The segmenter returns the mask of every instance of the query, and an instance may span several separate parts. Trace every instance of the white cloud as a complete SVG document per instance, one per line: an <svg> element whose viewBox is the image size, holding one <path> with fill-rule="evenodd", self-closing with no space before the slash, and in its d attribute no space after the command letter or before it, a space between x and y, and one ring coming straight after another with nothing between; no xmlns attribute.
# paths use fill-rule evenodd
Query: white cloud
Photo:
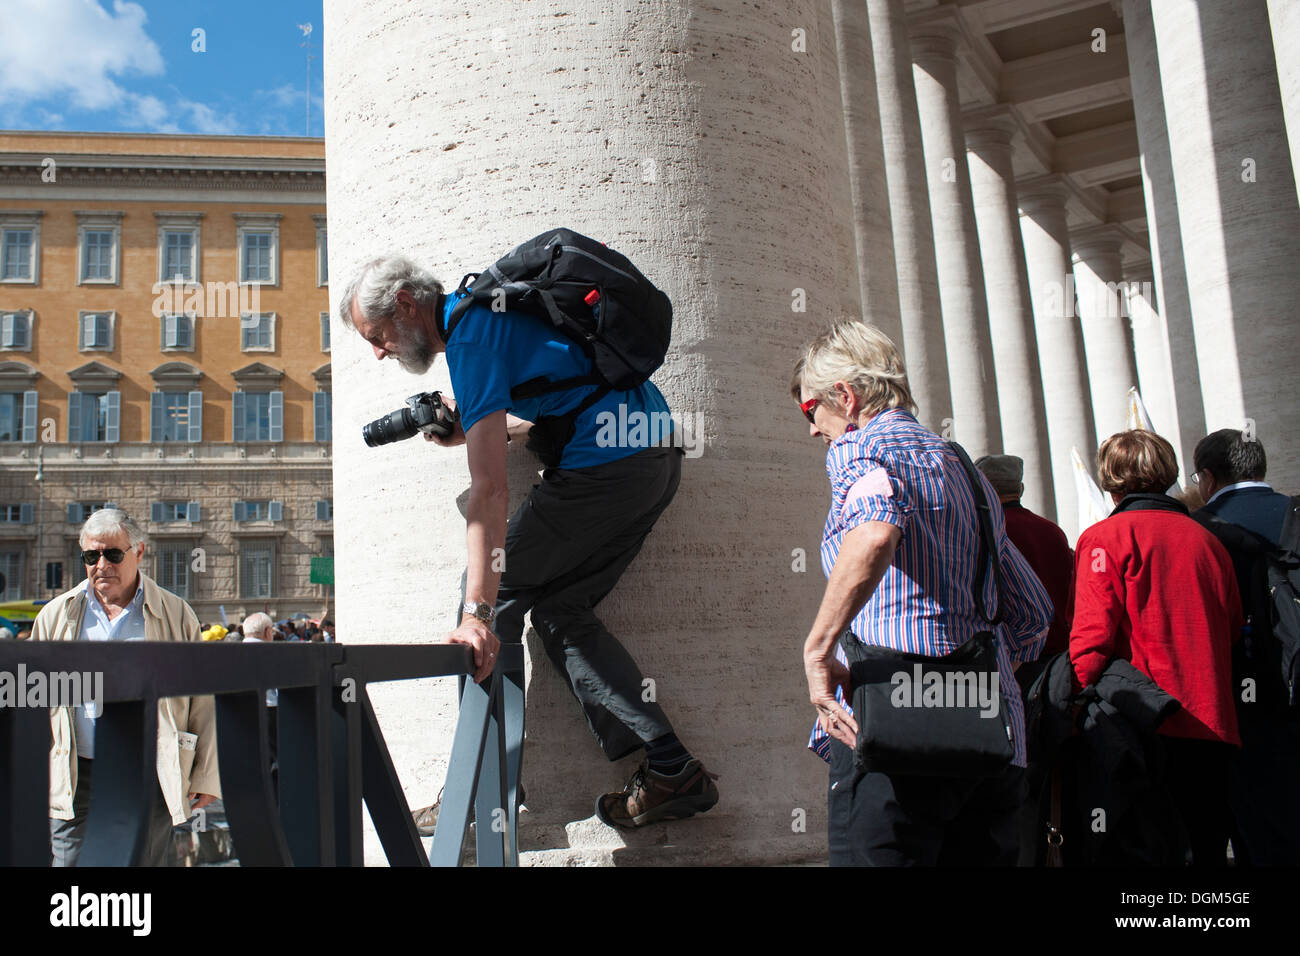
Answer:
<svg viewBox="0 0 1300 956"><path fill-rule="evenodd" d="M145 30L146 12L136 3L113 0L111 13L94 0L6 0L7 29L0 30L0 103L23 104L49 102L91 110L125 106L139 116L156 115L161 104L155 97L132 97L114 79L127 74L154 76L164 73L163 55Z"/></svg>

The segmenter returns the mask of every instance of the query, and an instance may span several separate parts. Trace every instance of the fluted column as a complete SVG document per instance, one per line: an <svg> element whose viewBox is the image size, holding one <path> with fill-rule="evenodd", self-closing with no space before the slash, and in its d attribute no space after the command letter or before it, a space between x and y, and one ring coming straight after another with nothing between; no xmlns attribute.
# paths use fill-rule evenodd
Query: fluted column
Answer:
<svg viewBox="0 0 1300 956"><path fill-rule="evenodd" d="M953 413L929 195L924 164L915 160L924 153L903 0L866 0L875 67L877 101L889 199L898 285L898 299L906 364L920 422L938 432Z"/></svg>
<svg viewBox="0 0 1300 956"><path fill-rule="evenodd" d="M621 581L600 606L601 619L630 651L684 743L721 777L725 792L717 808L688 823L661 825L665 839L635 840L593 818L595 795L622 787L643 754L609 765L535 634L525 635L529 674L524 777L531 809L520 827L526 862L658 862L691 863L825 861L826 768L804 751L813 717L792 636L813 621L824 585L815 557L828 501L823 452L785 390L797 347L858 296L849 205L838 201L845 154L831 13L821 0L793 0L772 17L737 17L733 10L681 0L656 0L616 7L594 0L555 4L512 4L506 31L497 5L434 0L325 0L326 144L334 305L357 266L388 249L401 249L451 284L548 226L570 225L628 255L674 302L673 350L654 378L691 440L679 491ZM419 390L450 387L443 358L419 379L375 359L366 342L336 326L333 342L335 513L338 624L351 641L433 641L451 629L465 556L466 453L414 440L370 450L360 440L360 427ZM370 692L408 799L418 807L437 796L456 718L455 680L376 685ZM514 504L537 482L538 459L515 441L506 455ZM807 313L791 310L795 287L807 293Z"/></svg>
<svg viewBox="0 0 1300 956"><path fill-rule="evenodd" d="M1123 236L1112 226L1099 226L1079 231L1071 236L1077 303L1083 334L1098 442L1125 428L1127 417L1127 391L1139 383L1127 313L1120 252Z"/></svg>
<svg viewBox="0 0 1300 956"><path fill-rule="evenodd" d="M1300 487L1300 431L1295 426L1295 370L1300 364L1300 343L1295 334L1294 312L1300 295L1300 210L1265 0L1242 0L1229 4L1161 0L1152 7L1166 117L1207 429L1248 426L1266 446L1270 481L1284 490Z"/></svg>
<svg viewBox="0 0 1300 956"><path fill-rule="evenodd" d="M1093 460L1098 446L1081 328L1076 310L1066 207L1069 190L1058 175L1017 183L1018 203L1022 214L1020 224L1034 314L1047 420L1052 473L1057 505L1057 520L1072 544L1078 536L1078 504L1071 461L1071 449L1076 447L1086 463Z"/></svg>
<svg viewBox="0 0 1300 956"><path fill-rule="evenodd" d="M891 227L891 214L876 95L876 79L867 11L863 0L832 0L852 201L858 272L863 318L883 331L907 353L899 315L898 280Z"/></svg>
<svg viewBox="0 0 1300 956"><path fill-rule="evenodd" d="M1280 94L1285 117L1292 162L1293 177L1300 179L1300 58L1296 54L1295 43L1300 34L1300 4L1292 0L1268 0L1268 13L1277 69Z"/></svg>
<svg viewBox="0 0 1300 956"><path fill-rule="evenodd" d="M1133 303L1134 332L1140 376L1145 382L1156 371L1143 368L1144 350L1160 337L1166 343L1172 405L1158 426L1176 448L1185 471L1197 441L1206 434L1204 410L1173 175L1150 0L1124 0L1124 26L1141 161L1151 259L1150 266L1159 308L1151 312L1144 303ZM1137 324L1140 316L1153 323L1150 336Z"/></svg>
<svg viewBox="0 0 1300 956"><path fill-rule="evenodd" d="M1006 106L966 113L965 124L970 176L988 307L1004 451L1024 459L1024 501L1028 508L1054 521L1056 514L1043 389L1023 242L1021 236L1012 158L1012 138L1017 124Z"/></svg>
<svg viewBox="0 0 1300 956"><path fill-rule="evenodd" d="M1157 432L1171 442L1178 456L1181 471L1190 472L1191 449L1182 449L1177 425L1178 418L1174 398L1174 384L1168 339L1155 288L1151 261L1143 260L1124 267L1125 302L1133 338L1134 355L1139 379L1139 391Z"/></svg>
<svg viewBox="0 0 1300 956"><path fill-rule="evenodd" d="M1002 451L1002 438L984 284L959 104L955 60L960 33L946 10L939 17L927 15L909 25L909 33L932 216L950 382L954 411L954 435L973 456Z"/></svg>

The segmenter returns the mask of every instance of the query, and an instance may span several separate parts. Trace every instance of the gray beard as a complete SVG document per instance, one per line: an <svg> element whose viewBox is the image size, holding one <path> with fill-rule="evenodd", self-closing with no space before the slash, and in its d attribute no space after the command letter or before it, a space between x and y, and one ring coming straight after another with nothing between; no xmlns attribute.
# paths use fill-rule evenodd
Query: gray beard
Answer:
<svg viewBox="0 0 1300 956"><path fill-rule="evenodd" d="M435 353L423 329L398 326L401 351L398 357L399 366L411 374L422 375L428 371L433 361Z"/></svg>

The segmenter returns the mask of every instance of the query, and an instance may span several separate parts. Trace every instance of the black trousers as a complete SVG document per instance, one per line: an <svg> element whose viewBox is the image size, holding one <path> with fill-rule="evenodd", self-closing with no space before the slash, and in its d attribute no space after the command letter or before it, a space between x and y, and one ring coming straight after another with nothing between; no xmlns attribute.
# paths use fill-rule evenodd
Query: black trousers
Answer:
<svg viewBox="0 0 1300 956"><path fill-rule="evenodd" d="M890 775L873 771L858 777L851 749L832 739L828 804L830 866L1015 866L1020 844L1020 810L1025 797L1024 769L1010 766L1000 776L984 779Z"/></svg>
<svg viewBox="0 0 1300 956"><path fill-rule="evenodd" d="M1190 843L1193 866L1218 868L1227 866L1227 847L1231 825L1231 816L1228 800L1230 766L1236 747L1221 742L1162 736L1166 757L1166 782L1180 815Z"/></svg>
<svg viewBox="0 0 1300 956"><path fill-rule="evenodd" d="M644 699L643 677L634 659L596 616L594 609L612 589L639 552L648 533L673 498L680 481L682 451L677 448L651 448L616 461L580 469L549 469L509 520L494 631L503 643L520 643L527 612L549 658L579 702L588 723L610 761L617 759L674 730L657 702Z"/></svg>

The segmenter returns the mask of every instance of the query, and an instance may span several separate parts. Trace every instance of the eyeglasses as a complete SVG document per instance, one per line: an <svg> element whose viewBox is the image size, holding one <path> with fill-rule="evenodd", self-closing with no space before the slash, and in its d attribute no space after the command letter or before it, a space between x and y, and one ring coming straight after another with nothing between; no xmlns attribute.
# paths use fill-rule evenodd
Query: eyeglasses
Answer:
<svg viewBox="0 0 1300 956"><path fill-rule="evenodd" d="M81 557L84 563L88 566L96 565L99 561L101 555L114 565L119 564L123 561L127 551L117 548L102 550L86 550L81 553Z"/></svg>
<svg viewBox="0 0 1300 956"><path fill-rule="evenodd" d="M819 404L819 399L813 398L805 402L800 402L799 407L809 422L815 425L814 415L814 411Z"/></svg>

